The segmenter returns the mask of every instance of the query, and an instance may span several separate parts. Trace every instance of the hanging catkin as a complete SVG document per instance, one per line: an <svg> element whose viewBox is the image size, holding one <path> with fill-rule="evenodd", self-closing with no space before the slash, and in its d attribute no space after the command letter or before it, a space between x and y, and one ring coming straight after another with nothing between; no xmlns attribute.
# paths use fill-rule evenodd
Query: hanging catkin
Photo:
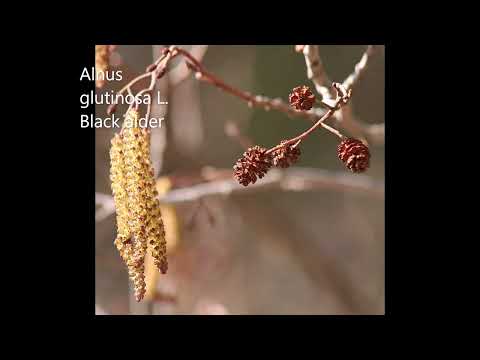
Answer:
<svg viewBox="0 0 480 360"><path fill-rule="evenodd" d="M157 199L158 193L156 189L156 183L154 177L154 170L150 158L150 131L146 129L142 129L142 133L146 141L143 142L142 154L144 159L146 188L147 192L146 196L147 216L146 226L147 234L147 243L150 249L155 264L160 271L164 274L167 272L168 266L166 255L166 244L164 224L163 223L159 200Z"/></svg>
<svg viewBox="0 0 480 360"><path fill-rule="evenodd" d="M110 175L112 184L112 191L114 196L117 218L117 236L114 243L118 250L128 269L129 276L134 284L135 288L135 295L138 302L143 296L145 287L143 273L144 271L141 257L136 254L132 241L132 233L130 229L130 222L129 201L126 189L126 171L123 140L121 135L116 134L111 143L112 145L110 152L111 162L111 171Z"/></svg>
<svg viewBox="0 0 480 360"><path fill-rule="evenodd" d="M131 233L128 226L129 216L127 202L127 194L125 188L124 163L123 148L123 143L120 135L116 134L111 141L110 158L111 163L110 174L111 185L115 203L116 210L117 230L117 236L115 240L115 244L126 264L129 257L127 253L128 249L127 245L131 245Z"/></svg>
<svg viewBox="0 0 480 360"><path fill-rule="evenodd" d="M127 265L130 277L134 284L136 301L142 300L146 291L144 262L147 248L151 249L155 264L162 273L166 273L168 267L166 255L166 247L165 232L158 199L158 193L155 187L154 171L150 158L150 131L140 127L138 110L130 109L126 116L121 133L113 138L110 152L111 160L111 179L117 215L117 236L115 244L121 256Z"/></svg>

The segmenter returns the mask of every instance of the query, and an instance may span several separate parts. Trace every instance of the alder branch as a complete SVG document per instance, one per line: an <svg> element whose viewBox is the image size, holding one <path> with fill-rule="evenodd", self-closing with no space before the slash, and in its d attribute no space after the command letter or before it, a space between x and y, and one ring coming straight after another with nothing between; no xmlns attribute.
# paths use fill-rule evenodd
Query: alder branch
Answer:
<svg viewBox="0 0 480 360"><path fill-rule="evenodd" d="M155 85L155 81L163 77L170 70L166 67L172 59L180 55L187 59L186 63L188 70L193 70L198 80L206 82L216 87L247 102L250 107L256 106L268 111L272 109L283 113L290 117L301 117L316 122L328 112L321 108L313 108L308 111L298 111L294 109L279 98L272 99L266 96L254 95L229 85L205 69L199 60L203 55L206 48L202 48L197 55L198 59L189 52L181 48L172 45L164 50L162 54L155 62L148 66L145 73L140 75L131 81L117 93L131 92L133 86L146 79L150 78L149 86L137 92L136 98L146 93L150 98ZM332 100L331 84L322 63L317 45L305 45L303 49L307 66L307 75L314 83L317 90L325 101ZM334 118L348 131L353 135L360 138L366 135L377 143L382 142L384 135L384 126L364 124L354 117L348 104L334 114ZM354 72L343 83L352 88L367 68L368 61L374 52L375 47L369 46L359 62L355 67ZM181 72L175 83L182 81L188 74L188 72ZM116 104L112 104L107 111L111 115L115 110ZM147 105L147 119L150 115L150 105ZM330 130L327 126L322 125L325 129ZM138 108L138 102L134 105Z"/></svg>
<svg viewBox="0 0 480 360"><path fill-rule="evenodd" d="M269 154L283 147L292 144L296 144L293 146L296 146L306 137L320 126L324 127L326 129L337 136L341 139L345 138L339 131L323 123L335 114L335 111L340 109L348 103L351 97L351 90L346 91L341 84L337 83L332 83L332 86L335 90L337 95L335 101L328 111L310 128L301 134L282 143L266 151L265 154Z"/></svg>
<svg viewBox="0 0 480 360"><path fill-rule="evenodd" d="M203 65L190 56L189 53L182 49L177 50L191 61L187 61L187 67L195 72L195 77L197 80L205 82L218 88L230 94L243 100L251 107L260 107L267 111L272 109L282 112L291 117L302 117L315 122L320 118L326 114L326 110L319 108L313 108L309 111L299 111L294 109L282 100L279 98L272 99L266 96L257 95L253 95L249 93L238 89L228 84L205 69Z"/></svg>
<svg viewBox="0 0 480 360"><path fill-rule="evenodd" d="M163 54L153 63L146 68L146 72L138 76L132 80L119 91L118 95L131 90L132 87L148 78L150 79L149 86L141 90L137 93L136 98L145 93L151 97L151 93L153 89L155 81L163 77L166 73L170 71L167 66L171 60L178 56L182 56L187 59L187 69L195 71L196 79L210 84L230 94L243 100L251 107L258 107L268 111L272 109L283 113L290 117L301 117L316 123L320 118L326 114L326 110L321 108L313 108L308 111L299 111L294 109L286 103L281 98L270 98L266 96L256 95L251 94L233 87L206 70L199 60L186 50L175 46L171 46L164 50ZM116 110L116 104L111 104L106 112L110 115ZM188 74L186 72L182 77Z"/></svg>

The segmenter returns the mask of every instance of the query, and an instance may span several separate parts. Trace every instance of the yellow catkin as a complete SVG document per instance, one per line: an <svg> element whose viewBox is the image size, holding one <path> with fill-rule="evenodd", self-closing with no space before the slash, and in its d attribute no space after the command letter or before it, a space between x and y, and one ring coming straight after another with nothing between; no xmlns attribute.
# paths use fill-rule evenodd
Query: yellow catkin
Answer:
<svg viewBox="0 0 480 360"><path fill-rule="evenodd" d="M95 66L96 72L105 72L108 70L110 58L110 54L109 45L95 45ZM95 80L96 88L102 88L106 82L104 78L100 78Z"/></svg>
<svg viewBox="0 0 480 360"><path fill-rule="evenodd" d="M145 170L145 156L144 151L146 138L145 134L139 126L138 121L138 112L132 108L127 114L122 131L123 136L125 167L125 187L127 195L129 211L129 228L134 236L135 240L133 248L133 262L142 273L135 276L134 283L135 291L137 302L144 298L145 291L144 260L147 249L147 227L148 209L147 205L148 191L148 177Z"/></svg>
<svg viewBox="0 0 480 360"><path fill-rule="evenodd" d="M180 242L180 229L178 221L177 212L175 206L165 204L161 204L160 207L162 214L163 221L165 228L165 236L167 243L167 255L171 254L175 251L178 246Z"/></svg>
<svg viewBox="0 0 480 360"><path fill-rule="evenodd" d="M158 270L155 264L154 265L154 260L151 254L147 253L145 257L145 269L146 287L146 291L144 299L148 301L152 301L156 293L156 286L158 279L160 275Z"/></svg>
<svg viewBox="0 0 480 360"><path fill-rule="evenodd" d="M146 199L148 212L147 221L147 242L156 266L164 275L168 269L166 241L164 224L162 220L162 215L159 200L157 199L158 193L154 176L154 171L150 156L150 132L146 129L142 129L142 133L146 141L143 142L143 147L142 151L144 155L144 169L146 176L146 181L147 195Z"/></svg>
<svg viewBox="0 0 480 360"><path fill-rule="evenodd" d="M180 228L176 209L174 205L164 204L160 203L160 207L165 228L167 245L167 255L173 253L179 244L180 240ZM169 177L165 176L157 179L156 184L156 189L159 195L163 195L167 193L172 187L172 182Z"/></svg>
<svg viewBox="0 0 480 360"><path fill-rule="evenodd" d="M131 239L132 233L129 227L130 215L128 207L128 195L126 191L125 163L124 154L124 147L121 135L116 134L111 142L110 157L111 161L110 176L116 209L117 219L117 236L114 243L127 266L128 270L129 276L135 285L136 291L137 298L142 294L144 286L142 284L143 268L139 257L135 254Z"/></svg>
<svg viewBox="0 0 480 360"><path fill-rule="evenodd" d="M167 247L166 246L167 256L173 253L177 247L180 241L180 228L175 206L167 204L162 204L160 201L160 209L165 230L165 236ZM152 301L156 292L156 285L159 277L159 273L157 267L154 262L154 259L149 253L145 259L146 290L145 299ZM156 180L156 189L159 195L161 196L167 193L172 188L172 183L169 177L165 176Z"/></svg>
<svg viewBox="0 0 480 360"><path fill-rule="evenodd" d="M128 217L127 194L125 188L124 163L123 152L123 144L120 135L116 134L111 141L110 157L111 161L110 177L112 190L116 207L117 223L117 236L127 240L132 236L128 226Z"/></svg>
<svg viewBox="0 0 480 360"><path fill-rule="evenodd" d="M150 130L139 127L139 113L134 109L130 109L127 114L120 135L116 135L112 140L111 155L111 179L117 213L117 236L115 244L129 270L129 274L134 284L136 301L142 300L146 293L145 270L145 261L148 249L150 247L153 263L162 273L166 273L168 268L165 232L155 179L153 166L150 157ZM153 281L149 281L150 287Z"/></svg>

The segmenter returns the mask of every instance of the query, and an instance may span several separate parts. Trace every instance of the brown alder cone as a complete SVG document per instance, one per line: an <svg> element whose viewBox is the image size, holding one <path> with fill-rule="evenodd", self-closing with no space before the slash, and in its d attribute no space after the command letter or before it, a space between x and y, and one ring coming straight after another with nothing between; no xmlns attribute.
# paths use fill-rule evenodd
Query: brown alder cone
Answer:
<svg viewBox="0 0 480 360"><path fill-rule="evenodd" d="M299 148L292 145L287 145L277 150L272 153L273 159L273 165L283 168L287 168L297 162L301 154L301 152ZM285 140L280 143L281 144L285 143Z"/></svg>
<svg viewBox="0 0 480 360"><path fill-rule="evenodd" d="M272 165L272 160L271 155L265 155L266 149L259 146L255 146L250 148L244 153L242 158L238 159L234 167L234 176L240 184L247 186L256 182L257 178L261 178L265 175Z"/></svg>
<svg viewBox="0 0 480 360"><path fill-rule="evenodd" d="M289 96L289 102L291 106L298 110L310 110L315 102L315 96L307 86L299 86L294 88Z"/></svg>
<svg viewBox="0 0 480 360"><path fill-rule="evenodd" d="M339 159L345 164L347 168L353 172L357 173L366 171L369 166L370 157L370 153L368 147L359 140L352 138L346 138L339 144L337 150Z"/></svg>

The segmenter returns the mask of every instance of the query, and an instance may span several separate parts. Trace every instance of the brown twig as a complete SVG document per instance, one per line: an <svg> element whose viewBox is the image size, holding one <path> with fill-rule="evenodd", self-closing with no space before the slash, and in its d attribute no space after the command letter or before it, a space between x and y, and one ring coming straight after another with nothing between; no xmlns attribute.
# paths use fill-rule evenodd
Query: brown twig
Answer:
<svg viewBox="0 0 480 360"><path fill-rule="evenodd" d="M316 123L314 127L321 126L337 135L338 131L322 123L332 115L325 116L332 107L328 100L333 100L330 89L331 82L328 77L321 61L318 46L314 45L304 45L303 50L307 66L307 75L314 83L317 90L322 96L322 102L329 110L314 108L309 111L298 111L294 109L280 99L271 99L265 96L253 95L233 87L206 70L200 62L189 52L176 46L169 46L155 62L147 67L146 73L139 75L122 88L117 94L120 95L127 91L131 92L131 87L150 77L149 86L139 91L135 97L137 100L141 95L146 94L150 97L157 79L161 78L168 70L167 66L172 59L180 55L185 58L188 69L193 70L197 79L208 83L247 102L249 106L260 107L267 111L273 109L284 113L289 116L305 118ZM349 104L335 114L335 117L347 131L360 138L365 134L378 141L382 136L382 128L377 125L371 126L360 123L351 113ZM355 85L367 67L368 61L374 52L375 47L369 46L359 62L355 67L355 71L344 81L344 87L348 90ZM110 114L115 111L116 103L112 103L106 111ZM150 115L151 105L147 105L147 120ZM324 121L318 121L323 117Z"/></svg>
<svg viewBox="0 0 480 360"><path fill-rule="evenodd" d="M189 53L182 49L178 49L179 53L183 54L190 61L187 61L187 66L195 72L195 77L199 80L210 84L228 93L245 101L250 106L260 107L268 111L272 109L282 112L290 116L307 118L312 121L316 121L321 117L325 115L325 111L322 109L315 108L307 112L294 110L294 109L280 99L272 99L266 96L254 95L236 88L226 83L222 80L206 70L200 62L196 61Z"/></svg>
<svg viewBox="0 0 480 360"><path fill-rule="evenodd" d="M150 97L156 80L162 77L168 70L167 66L172 59L180 55L186 58L187 69L194 71L197 79L217 87L226 92L243 100L251 107L260 107L267 111L272 109L284 113L288 116L293 117L301 117L316 122L327 113L325 110L320 108L313 108L308 111L297 111L284 102L279 98L272 99L265 96L255 95L245 92L225 83L225 82L206 70L202 64L191 54L187 51L181 48L174 46L169 46L163 53L154 63L148 66L145 73L138 76L132 80L119 91L116 95L121 95L145 79L150 78L149 86L137 93L136 98L141 94L147 93ZM117 104L115 102L108 107L107 112L110 115L115 112Z"/></svg>

